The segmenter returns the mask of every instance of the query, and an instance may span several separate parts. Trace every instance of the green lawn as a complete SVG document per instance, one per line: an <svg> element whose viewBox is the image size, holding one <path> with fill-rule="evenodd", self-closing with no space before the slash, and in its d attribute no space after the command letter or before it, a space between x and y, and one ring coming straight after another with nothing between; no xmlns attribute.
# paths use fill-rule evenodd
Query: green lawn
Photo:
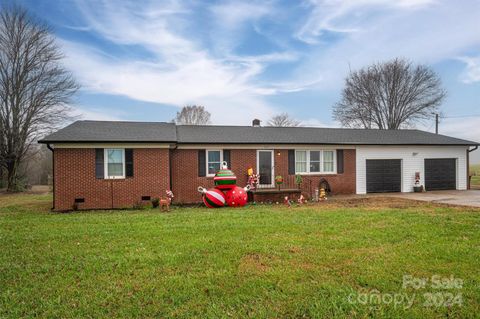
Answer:
<svg viewBox="0 0 480 319"><path fill-rule="evenodd" d="M49 212L50 195L0 195L0 318L39 317L130 317L253 317L419 317L474 317L480 313L480 210L403 201L399 199L346 200L288 209L282 206L255 206L239 209L178 208L169 213L160 213L156 210L79 212L63 214ZM430 282L422 289L401 289L404 274L426 279L434 275L463 279L463 287L458 289L434 289ZM410 308L406 303L395 305L386 296L407 295L415 300ZM359 297L380 294L385 302L371 301L364 305ZM438 298L452 299L450 295L458 297L452 306L445 306ZM431 301L429 293L434 293L440 306L426 306L425 302Z"/></svg>

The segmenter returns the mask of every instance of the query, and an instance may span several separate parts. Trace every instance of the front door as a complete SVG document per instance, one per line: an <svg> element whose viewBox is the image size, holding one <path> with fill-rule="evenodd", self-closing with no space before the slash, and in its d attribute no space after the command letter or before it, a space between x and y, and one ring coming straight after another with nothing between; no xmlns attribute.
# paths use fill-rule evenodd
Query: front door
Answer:
<svg viewBox="0 0 480 319"><path fill-rule="evenodd" d="M257 150L257 170L260 175L259 186L274 186L274 155L273 150Z"/></svg>

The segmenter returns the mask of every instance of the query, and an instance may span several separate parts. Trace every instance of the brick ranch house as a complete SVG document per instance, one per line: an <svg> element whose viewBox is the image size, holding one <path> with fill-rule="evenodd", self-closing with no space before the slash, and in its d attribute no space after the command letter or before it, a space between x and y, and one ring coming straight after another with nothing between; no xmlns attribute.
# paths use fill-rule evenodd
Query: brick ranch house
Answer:
<svg viewBox="0 0 480 319"><path fill-rule="evenodd" d="M416 130L381 130L295 127L225 126L186 126L169 123L78 121L38 141L45 144L53 151L54 187L53 209L58 211L71 210L75 205L80 209L104 209L129 207L156 197L163 197L168 188L175 193L174 203L196 203L201 201L201 196L197 191L197 186L212 187L214 174L224 160L237 176L237 184L244 187L247 183L247 169L251 168L261 176L259 188L255 192L255 199L261 201L270 198L280 198L286 194L293 197L301 193L310 196L323 180L327 182L333 194L364 194L370 192L413 192L416 172L420 173L420 182L427 190L446 189L464 190L468 188L468 167L469 153L478 147L478 143ZM279 191L274 184L274 180L279 174L286 180ZM302 175L302 184L296 184L296 175Z"/></svg>

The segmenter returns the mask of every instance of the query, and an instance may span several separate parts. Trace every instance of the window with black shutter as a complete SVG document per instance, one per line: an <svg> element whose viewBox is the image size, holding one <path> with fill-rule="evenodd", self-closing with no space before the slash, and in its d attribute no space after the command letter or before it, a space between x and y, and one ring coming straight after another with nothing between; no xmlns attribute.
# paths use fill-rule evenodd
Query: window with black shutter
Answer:
<svg viewBox="0 0 480 319"><path fill-rule="evenodd" d="M295 175L295 150L288 150L288 174L291 175Z"/></svg>
<svg viewBox="0 0 480 319"><path fill-rule="evenodd" d="M126 177L133 177L134 173L134 168L133 153L133 149L125 149L125 163Z"/></svg>
<svg viewBox="0 0 480 319"><path fill-rule="evenodd" d="M337 149L337 173L339 174L343 174L344 172L344 150L340 149Z"/></svg>
<svg viewBox="0 0 480 319"><path fill-rule="evenodd" d="M223 150L223 161L227 163L227 167L230 168L231 168L231 151L229 150Z"/></svg>
<svg viewBox="0 0 480 319"><path fill-rule="evenodd" d="M104 177L104 149L95 149L95 174L97 179L103 179Z"/></svg>
<svg viewBox="0 0 480 319"><path fill-rule="evenodd" d="M198 150L198 176L201 177L205 177L206 175L206 151L204 150Z"/></svg>

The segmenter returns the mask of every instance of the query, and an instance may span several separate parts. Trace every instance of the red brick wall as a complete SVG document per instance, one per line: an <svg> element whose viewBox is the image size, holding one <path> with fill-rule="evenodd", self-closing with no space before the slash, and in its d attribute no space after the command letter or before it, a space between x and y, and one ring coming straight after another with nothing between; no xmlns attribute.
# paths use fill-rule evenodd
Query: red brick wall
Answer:
<svg viewBox="0 0 480 319"><path fill-rule="evenodd" d="M76 198L84 198L86 202L79 204L79 209L108 208L118 208L131 207L136 203L141 201L141 196L161 197L165 196L165 190L169 189L169 149L134 149L133 153L134 161L134 176L124 179L112 180L95 178L95 149L59 149L54 150L55 188L55 210L71 210Z"/></svg>
<svg viewBox="0 0 480 319"><path fill-rule="evenodd" d="M198 150L187 150L177 149L172 151L172 189L175 195L175 203L195 203L201 201L201 196L197 191L198 186L202 186L208 188L213 187L213 177L198 177ZM326 178L330 185L333 194L353 194L356 192L355 157L355 150L344 150L344 173L331 175L307 175L303 176L302 191L306 193L313 191L314 187L318 187L321 177ZM237 177L237 185L242 187L246 185L247 181L247 169L251 167L256 171L256 149L243 150L233 149L231 152L231 168ZM294 175L288 175L288 150L275 150L274 155L275 175L282 175L286 181L294 186Z"/></svg>
<svg viewBox="0 0 480 319"><path fill-rule="evenodd" d="M201 196L197 190L198 186L202 186L206 188L210 188L214 186L213 177L198 177L198 150L186 150L178 149L172 151L172 190L175 196L174 202L179 203L196 203L201 201ZM256 168L256 150L231 150L231 168L237 177L237 185L244 187L247 182L247 171L248 167Z"/></svg>

